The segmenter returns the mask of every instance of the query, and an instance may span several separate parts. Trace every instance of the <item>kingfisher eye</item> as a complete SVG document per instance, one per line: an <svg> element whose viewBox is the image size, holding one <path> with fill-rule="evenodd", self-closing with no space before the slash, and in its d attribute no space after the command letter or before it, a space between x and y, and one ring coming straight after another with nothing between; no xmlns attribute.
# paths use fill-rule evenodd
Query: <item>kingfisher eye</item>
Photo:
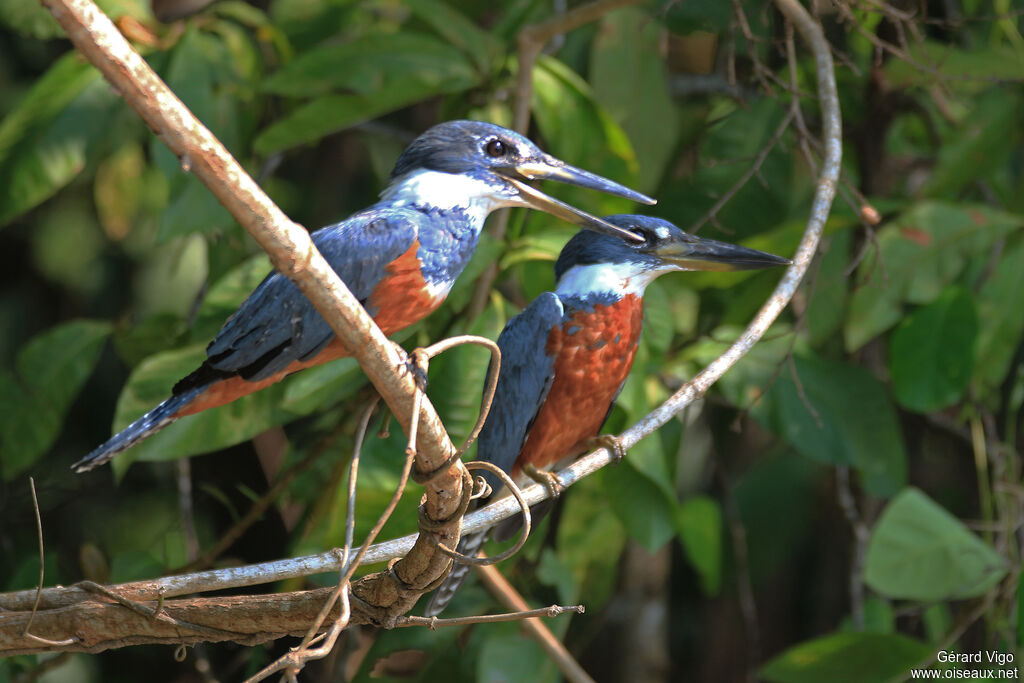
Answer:
<svg viewBox="0 0 1024 683"><path fill-rule="evenodd" d="M485 152L491 157L495 158L505 156L508 150L508 149L505 143L498 139L492 139L485 145Z"/></svg>

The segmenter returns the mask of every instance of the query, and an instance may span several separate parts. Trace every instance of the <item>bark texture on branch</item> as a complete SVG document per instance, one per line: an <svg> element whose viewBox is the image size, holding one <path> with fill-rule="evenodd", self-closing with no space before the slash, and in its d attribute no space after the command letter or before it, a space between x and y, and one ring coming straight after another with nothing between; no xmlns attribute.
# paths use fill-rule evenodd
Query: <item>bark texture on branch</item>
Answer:
<svg viewBox="0 0 1024 683"><path fill-rule="evenodd" d="M413 375L407 371L409 356L387 339L313 245L308 232L285 216L207 128L200 123L124 38L107 16L90 0L43 0L79 51L98 69L180 160L184 169L194 173L267 252L276 268L291 279L311 301L359 363L407 433L411 423L415 390ZM410 591L427 587L445 572L450 560L436 548L436 539L453 548L458 542L461 516L457 514L462 497L465 468L457 461L428 485L424 519L432 521L430 534L423 534L405 559L388 572L365 577L353 585L353 592L372 607L380 608L374 617L389 620L406 612L415 600ZM441 468L455 450L430 401L423 400L418 416L417 468L427 473Z"/></svg>

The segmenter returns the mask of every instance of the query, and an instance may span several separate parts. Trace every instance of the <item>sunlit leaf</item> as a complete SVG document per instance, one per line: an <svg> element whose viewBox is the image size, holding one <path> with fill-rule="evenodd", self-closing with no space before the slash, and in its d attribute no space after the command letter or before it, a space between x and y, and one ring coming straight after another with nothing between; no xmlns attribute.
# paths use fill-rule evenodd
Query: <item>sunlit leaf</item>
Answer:
<svg viewBox="0 0 1024 683"><path fill-rule="evenodd" d="M654 190L668 160L675 152L675 138L677 134L676 110L668 88L668 75L659 51L659 36L662 29L647 12L636 8L624 8L605 15L593 44L590 77L594 87L594 97L629 136L638 158L643 160L637 182L640 190Z"/></svg>
<svg viewBox="0 0 1024 683"><path fill-rule="evenodd" d="M114 109L122 106L118 97L101 78L99 72L73 54L69 54L56 62L0 124L0 226L46 200L78 175L100 143Z"/></svg>
<svg viewBox="0 0 1024 683"><path fill-rule="evenodd" d="M998 582L1007 572L1007 561L965 527L963 523L916 488L908 488L890 502L874 528L868 546L863 579L872 589L892 598L928 601L971 598L981 595Z"/></svg>
<svg viewBox="0 0 1024 683"><path fill-rule="evenodd" d="M635 469L626 459L616 467L603 469L599 475L609 503L631 538L652 552L663 546L674 534L675 503L667 497L664 491Z"/></svg>

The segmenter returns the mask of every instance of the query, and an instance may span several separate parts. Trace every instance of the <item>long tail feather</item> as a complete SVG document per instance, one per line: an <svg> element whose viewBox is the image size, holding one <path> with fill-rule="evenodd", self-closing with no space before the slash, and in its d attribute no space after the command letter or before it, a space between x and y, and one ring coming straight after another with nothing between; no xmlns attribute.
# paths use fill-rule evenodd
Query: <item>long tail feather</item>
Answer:
<svg viewBox="0 0 1024 683"><path fill-rule="evenodd" d="M88 471L105 463L121 452L125 450L175 421L180 410L194 400L205 390L207 386L198 386L172 396L138 419L77 462L71 467L75 472L80 473Z"/></svg>
<svg viewBox="0 0 1024 683"><path fill-rule="evenodd" d="M438 615L445 609L467 577L472 565L455 563L449 574L437 589L432 593L425 610L424 615L430 617ZM489 535L489 528L476 533L462 536L457 547L457 552L470 557L476 557Z"/></svg>

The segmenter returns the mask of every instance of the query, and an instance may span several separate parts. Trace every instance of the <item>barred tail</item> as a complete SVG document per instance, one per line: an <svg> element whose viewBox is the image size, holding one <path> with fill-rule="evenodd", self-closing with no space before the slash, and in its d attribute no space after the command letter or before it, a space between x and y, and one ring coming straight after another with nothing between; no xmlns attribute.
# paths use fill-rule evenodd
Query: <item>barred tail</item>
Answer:
<svg viewBox="0 0 1024 683"><path fill-rule="evenodd" d="M438 588L432 593L425 610L424 615L428 617L437 616L445 609L467 577L472 565L456 562L448 575ZM472 534L462 536L457 547L458 552L469 557L476 557L489 536L490 530L486 529Z"/></svg>
<svg viewBox="0 0 1024 683"><path fill-rule="evenodd" d="M180 410L197 398L207 388L205 385L191 388L166 400L144 415L77 462L71 467L75 472L82 473L104 464L113 457L175 421Z"/></svg>

